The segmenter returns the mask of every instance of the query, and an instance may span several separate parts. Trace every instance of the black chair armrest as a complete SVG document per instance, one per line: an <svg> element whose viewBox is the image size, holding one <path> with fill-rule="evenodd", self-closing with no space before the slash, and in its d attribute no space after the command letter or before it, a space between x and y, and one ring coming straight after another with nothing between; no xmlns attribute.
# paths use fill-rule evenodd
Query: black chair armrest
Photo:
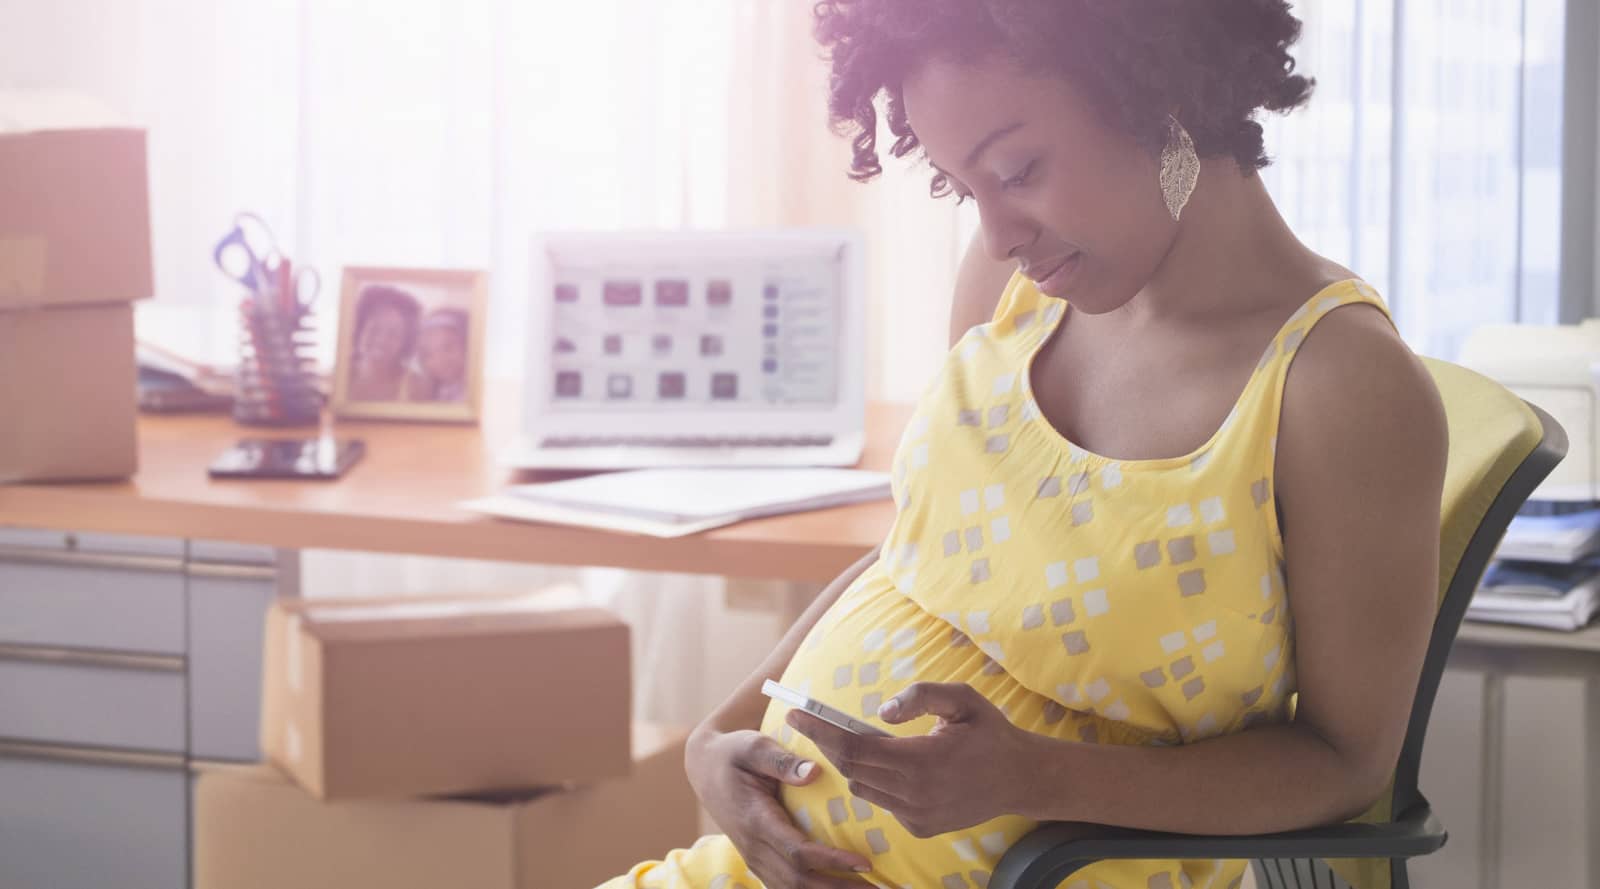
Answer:
<svg viewBox="0 0 1600 889"><path fill-rule="evenodd" d="M1253 836L1222 836L1164 833L1079 823L1055 822L1042 824L1015 844L1002 856L987 885L988 889L1054 889L1071 874L1095 861L1113 859L1410 858L1432 853L1443 846L1448 836L1424 799L1390 822L1379 824L1339 824L1301 830Z"/></svg>

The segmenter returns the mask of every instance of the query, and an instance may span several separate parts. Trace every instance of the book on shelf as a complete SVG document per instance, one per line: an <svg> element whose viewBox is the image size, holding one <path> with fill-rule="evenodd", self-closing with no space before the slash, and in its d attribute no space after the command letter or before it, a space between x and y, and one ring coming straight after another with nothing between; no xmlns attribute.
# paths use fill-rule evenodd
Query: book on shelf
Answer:
<svg viewBox="0 0 1600 889"><path fill-rule="evenodd" d="M1499 561L1492 563L1468 607L1467 619L1574 631L1588 625L1600 604L1600 559L1592 558L1575 564L1543 564L1535 562Z"/></svg>
<svg viewBox="0 0 1600 889"><path fill-rule="evenodd" d="M1600 552L1600 507L1552 515L1535 515L1519 514L1513 518L1495 553L1495 558L1553 563L1572 563L1581 561Z"/></svg>

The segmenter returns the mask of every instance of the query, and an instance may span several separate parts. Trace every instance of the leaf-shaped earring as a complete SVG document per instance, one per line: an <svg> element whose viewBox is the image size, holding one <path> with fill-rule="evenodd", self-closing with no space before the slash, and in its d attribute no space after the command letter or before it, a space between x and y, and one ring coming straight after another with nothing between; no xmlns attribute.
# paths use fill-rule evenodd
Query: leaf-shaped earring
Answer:
<svg viewBox="0 0 1600 889"><path fill-rule="evenodd" d="M1169 136L1161 155L1160 183L1167 207L1174 221L1178 221L1197 184L1200 170L1200 161L1191 136L1174 116L1169 115Z"/></svg>

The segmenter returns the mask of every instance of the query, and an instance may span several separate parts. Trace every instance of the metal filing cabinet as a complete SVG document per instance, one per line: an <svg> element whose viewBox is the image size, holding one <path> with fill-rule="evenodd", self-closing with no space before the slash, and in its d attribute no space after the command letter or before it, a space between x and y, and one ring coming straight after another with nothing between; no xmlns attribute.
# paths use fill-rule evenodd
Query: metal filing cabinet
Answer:
<svg viewBox="0 0 1600 889"><path fill-rule="evenodd" d="M127 889L172 889L188 884L187 826L188 814L187 767L181 754L145 755L120 751L91 751L0 742L0 885L8 887L120 887Z"/></svg>
<svg viewBox="0 0 1600 889"><path fill-rule="evenodd" d="M259 719L261 688L262 642L266 612L275 595L298 589L297 558L279 556L273 549L199 543L191 546L189 568L189 698L191 756L202 759L253 761L259 760Z"/></svg>
<svg viewBox="0 0 1600 889"><path fill-rule="evenodd" d="M154 538L0 528L0 887L99 887L170 889L187 885L190 855L190 765L196 760L256 760L258 756L261 633L266 609L276 594L298 592L297 555L259 547Z"/></svg>

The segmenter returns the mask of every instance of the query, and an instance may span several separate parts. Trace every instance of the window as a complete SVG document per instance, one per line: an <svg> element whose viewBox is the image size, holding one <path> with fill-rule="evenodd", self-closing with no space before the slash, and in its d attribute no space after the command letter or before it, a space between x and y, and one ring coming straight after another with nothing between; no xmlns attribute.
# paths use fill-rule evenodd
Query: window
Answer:
<svg viewBox="0 0 1600 889"><path fill-rule="evenodd" d="M1268 149L1275 161L1263 177L1293 229L1313 248L1350 266L1382 290L1407 341L1419 352L1453 360L1465 335L1477 324L1499 322L1553 323L1590 312L1586 293L1581 306L1563 305L1563 274L1590 281L1575 255L1563 267L1563 126L1566 78L1566 0L1302 0L1295 6L1306 25L1296 55L1300 68L1320 82L1311 105L1287 117L1266 119Z"/></svg>

